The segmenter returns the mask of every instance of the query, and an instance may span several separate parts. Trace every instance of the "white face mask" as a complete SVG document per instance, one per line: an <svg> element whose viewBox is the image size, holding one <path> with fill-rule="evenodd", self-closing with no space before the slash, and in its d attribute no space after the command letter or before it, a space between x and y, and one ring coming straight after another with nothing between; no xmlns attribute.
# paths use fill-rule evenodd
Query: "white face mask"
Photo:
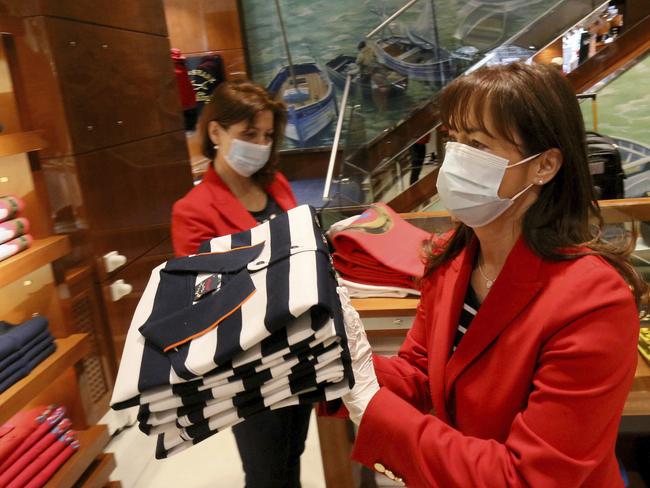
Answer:
<svg viewBox="0 0 650 488"><path fill-rule="evenodd" d="M268 161L271 153L271 144L265 145L261 145L240 140L236 138L232 140L228 154L225 156L225 160L233 170L242 176L249 177L264 167Z"/></svg>
<svg viewBox="0 0 650 488"><path fill-rule="evenodd" d="M525 163L537 157L540 153L531 156L517 163L508 166L508 160L470 146L450 141L446 146L445 158L439 172L437 183L438 194L442 203L453 216L469 227L480 227L488 224L493 221L506 211L514 202L517 198L533 186L529 185L511 198L499 198L498 191L506 170Z"/></svg>

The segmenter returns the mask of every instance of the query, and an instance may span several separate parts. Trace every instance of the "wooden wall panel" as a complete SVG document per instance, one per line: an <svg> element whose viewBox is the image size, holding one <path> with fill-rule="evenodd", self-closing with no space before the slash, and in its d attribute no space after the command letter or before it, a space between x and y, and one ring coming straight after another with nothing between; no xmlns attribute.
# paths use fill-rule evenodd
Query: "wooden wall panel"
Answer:
<svg viewBox="0 0 650 488"><path fill-rule="evenodd" d="M185 54L199 53L214 50L242 49L243 45L241 33L237 0L165 0L164 4L170 40L173 47L179 48Z"/></svg>
<svg viewBox="0 0 650 488"><path fill-rule="evenodd" d="M19 118L9 66L2 35L0 35L0 123L2 127L0 131L3 134L14 132L19 132L21 129L20 118Z"/></svg>
<svg viewBox="0 0 650 488"><path fill-rule="evenodd" d="M77 238L73 238L73 248L85 246L88 253L98 261L98 269L102 278L101 256L110 251L115 251L127 257L129 263L141 256L169 236L169 225L172 204L192 188L192 180L183 130L72 157L45 159L41 162L54 212L55 226L60 229L89 229Z"/></svg>
<svg viewBox="0 0 650 488"><path fill-rule="evenodd" d="M55 60L75 152L83 152L140 139L183 128L180 103L169 50L168 40L161 37L58 19L47 19L46 23L51 39L51 47Z"/></svg>
<svg viewBox="0 0 650 488"><path fill-rule="evenodd" d="M173 253L169 238L136 262L122 270L110 279L102 283L102 291L115 355L116 365L119 364L127 334L135 309L146 287L152 269L172 257ZM133 287L133 292L114 303L110 297L110 284L118 279L122 279Z"/></svg>
<svg viewBox="0 0 650 488"><path fill-rule="evenodd" d="M90 1L68 0L0 0L0 13L5 13L17 16L53 16L136 31L145 32L162 36L167 36L163 7L160 0L94 0Z"/></svg>
<svg viewBox="0 0 650 488"><path fill-rule="evenodd" d="M44 17L32 17L24 20L25 26L25 33L16 43L17 70L23 83L22 89L24 96L21 105L25 107L24 111L29 117L30 129L37 128L42 130L49 145L41 152L41 156L58 156L69 154L73 152L64 105L62 100L58 75L53 62L50 42Z"/></svg>
<svg viewBox="0 0 650 488"><path fill-rule="evenodd" d="M172 203L184 195L192 186L184 134L183 130L127 144L79 155L75 159L87 217L93 223L92 228L96 230L134 227L169 223Z"/></svg>

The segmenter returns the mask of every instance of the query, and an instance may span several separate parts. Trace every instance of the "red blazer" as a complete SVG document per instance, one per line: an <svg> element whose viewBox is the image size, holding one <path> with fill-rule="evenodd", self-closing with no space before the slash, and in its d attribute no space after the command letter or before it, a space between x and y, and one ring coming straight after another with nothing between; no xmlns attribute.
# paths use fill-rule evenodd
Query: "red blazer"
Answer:
<svg viewBox="0 0 650 488"><path fill-rule="evenodd" d="M258 224L250 213L234 195L210 165L201 183L188 192L185 196L175 203L172 210L172 224L171 229L174 252L178 256L184 256L196 253L201 243L212 238L239 232L250 229ZM296 206L296 199L286 178L278 172L273 182L264 189L276 201L280 208L286 211Z"/></svg>
<svg viewBox="0 0 650 488"><path fill-rule="evenodd" d="M602 259L593 255L565 262L547 262L536 256L520 238L507 259L506 264L454 354L450 352L475 257L476 244L468 248L425 280L416 319L397 357L373 359L381 388L370 402L359 427L353 458L368 466L380 464L411 487L538 487L623 487L614 452L618 426L636 368L639 321L632 294L620 275Z"/></svg>

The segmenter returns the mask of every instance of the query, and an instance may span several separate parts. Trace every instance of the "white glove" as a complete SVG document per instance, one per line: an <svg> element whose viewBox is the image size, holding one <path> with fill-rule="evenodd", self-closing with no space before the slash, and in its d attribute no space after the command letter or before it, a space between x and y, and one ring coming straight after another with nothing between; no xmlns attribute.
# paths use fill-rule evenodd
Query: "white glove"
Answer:
<svg viewBox="0 0 650 488"><path fill-rule="evenodd" d="M347 287L336 287L342 306L346 334L352 362L355 384L351 391L343 396L342 399L349 412L350 418L355 424L359 425L362 417L371 399L380 388L375 373L372 360L372 351L359 315L352 305L349 296Z"/></svg>

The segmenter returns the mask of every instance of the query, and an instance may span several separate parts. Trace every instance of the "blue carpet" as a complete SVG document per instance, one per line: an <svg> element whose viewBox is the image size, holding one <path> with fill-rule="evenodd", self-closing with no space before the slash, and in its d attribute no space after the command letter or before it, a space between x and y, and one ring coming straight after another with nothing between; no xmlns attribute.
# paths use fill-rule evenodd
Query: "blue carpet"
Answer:
<svg viewBox="0 0 650 488"><path fill-rule="evenodd" d="M304 180L290 181L291 187L296 197L298 205L308 204L316 208L322 207L324 202L323 203L322 195L325 183L325 179L306 179Z"/></svg>

